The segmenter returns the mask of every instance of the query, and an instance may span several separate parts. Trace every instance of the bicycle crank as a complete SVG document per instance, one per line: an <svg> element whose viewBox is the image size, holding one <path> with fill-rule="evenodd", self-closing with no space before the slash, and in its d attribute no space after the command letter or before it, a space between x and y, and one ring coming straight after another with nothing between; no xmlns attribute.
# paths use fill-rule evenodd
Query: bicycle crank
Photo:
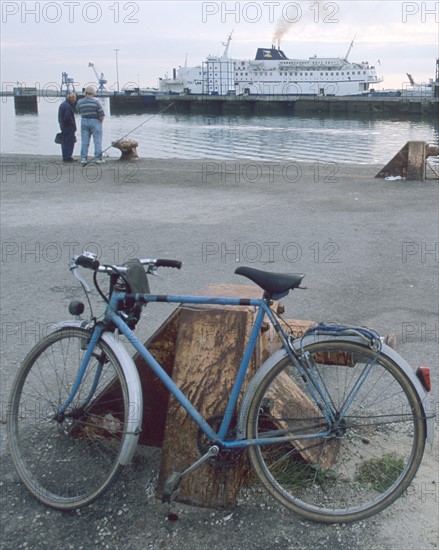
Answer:
<svg viewBox="0 0 439 550"><path fill-rule="evenodd" d="M205 455L204 455L188 468L182 472L173 472L167 479L164 484L162 496L162 502L166 502L170 503L174 494L176 493L183 478L212 457L218 454L219 450L218 446L214 445L209 449Z"/></svg>

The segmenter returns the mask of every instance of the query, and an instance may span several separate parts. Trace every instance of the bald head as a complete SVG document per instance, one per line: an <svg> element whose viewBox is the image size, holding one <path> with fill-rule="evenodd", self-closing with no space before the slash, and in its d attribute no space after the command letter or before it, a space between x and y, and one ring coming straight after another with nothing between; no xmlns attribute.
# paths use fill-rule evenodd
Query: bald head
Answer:
<svg viewBox="0 0 439 550"><path fill-rule="evenodd" d="M92 86L88 86L85 91L86 95L89 96L93 97L95 94L95 88Z"/></svg>

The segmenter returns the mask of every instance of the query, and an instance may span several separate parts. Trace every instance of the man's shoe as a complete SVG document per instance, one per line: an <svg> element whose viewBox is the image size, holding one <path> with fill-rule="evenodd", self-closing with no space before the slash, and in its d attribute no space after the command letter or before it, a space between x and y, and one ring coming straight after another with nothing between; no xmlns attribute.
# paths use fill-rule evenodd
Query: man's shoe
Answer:
<svg viewBox="0 0 439 550"><path fill-rule="evenodd" d="M72 158L65 160L62 162L67 163L72 163L77 162L77 160Z"/></svg>
<svg viewBox="0 0 439 550"><path fill-rule="evenodd" d="M86 164L87 162L87 160L85 159L81 159L80 163L81 161L81 164Z"/></svg>
<svg viewBox="0 0 439 550"><path fill-rule="evenodd" d="M94 162L101 164L101 163L105 163L105 160L101 159L98 159Z"/></svg>

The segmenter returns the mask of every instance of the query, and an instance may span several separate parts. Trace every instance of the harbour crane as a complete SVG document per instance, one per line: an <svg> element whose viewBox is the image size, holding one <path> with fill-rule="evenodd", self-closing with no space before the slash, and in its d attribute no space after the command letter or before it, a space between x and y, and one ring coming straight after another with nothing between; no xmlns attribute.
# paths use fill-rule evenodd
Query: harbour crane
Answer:
<svg viewBox="0 0 439 550"><path fill-rule="evenodd" d="M93 62L89 62L88 66L92 68L95 74L98 81L99 86L98 87L98 91L101 91L106 90L105 85L107 81L104 77L104 73L100 71L98 73L98 69Z"/></svg>
<svg viewBox="0 0 439 550"><path fill-rule="evenodd" d="M66 88L66 93L73 92L75 92L74 82L74 78L70 77L69 77L67 72L62 72L61 93L63 90L64 85Z"/></svg>

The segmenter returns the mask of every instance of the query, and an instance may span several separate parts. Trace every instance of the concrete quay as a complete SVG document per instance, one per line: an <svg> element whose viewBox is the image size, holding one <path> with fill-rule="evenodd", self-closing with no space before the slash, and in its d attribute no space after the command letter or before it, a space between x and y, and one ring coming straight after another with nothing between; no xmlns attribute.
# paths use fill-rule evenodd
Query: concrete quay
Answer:
<svg viewBox="0 0 439 550"><path fill-rule="evenodd" d="M154 468L158 467L155 456L141 455L108 493L87 508L67 514L48 509L31 498L20 484L7 449L4 425L12 381L21 361L37 340L46 333L48 325L70 317L66 308L72 299L84 299L80 286L68 271L69 259L85 248L97 253L103 262L118 263L133 257L159 257L183 260L182 270L161 269L164 279L150 278L152 292L188 295L210 284L249 282L233 273L239 264L279 272L305 273L304 290L296 290L284 301L286 318L363 324L397 337L396 349L414 368L421 364L432 366L432 400L437 410L438 404L439 194L437 181L388 181L374 177L382 166L364 164L198 160L146 159L125 163L109 157L104 164L63 164L58 156L3 155L1 167L1 264L2 330L0 452L2 464L0 482L2 534L0 548L109 548L187 550L231 548L239 550L335 548L364 550L372 548L438 548L437 486L437 446L426 449L424 462L412 488L390 508L362 523L337 526L309 523L279 507L261 491L247 493L233 510L210 510L178 505L172 510L180 520L168 522L169 509L154 498ZM168 303L148 305L139 326L139 336L150 335L173 309ZM96 316L102 311L96 294L92 299Z"/></svg>

